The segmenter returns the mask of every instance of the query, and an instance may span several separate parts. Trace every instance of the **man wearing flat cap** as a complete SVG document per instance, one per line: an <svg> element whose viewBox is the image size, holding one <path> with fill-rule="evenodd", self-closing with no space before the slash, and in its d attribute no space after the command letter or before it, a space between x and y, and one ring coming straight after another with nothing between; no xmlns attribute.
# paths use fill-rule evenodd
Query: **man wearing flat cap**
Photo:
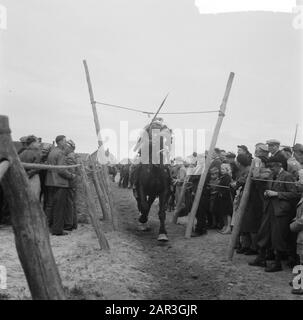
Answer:
<svg viewBox="0 0 303 320"><path fill-rule="evenodd" d="M267 167L270 168L271 172L270 180L267 185L264 195L264 211L260 228L257 237L257 243L259 250L257 258L249 264L253 266L258 266L265 267L265 272L274 272L283 270L281 262L283 254L288 253L289 248L288 244L289 236L289 225L294 215L293 202L301 196L297 192L295 185L290 182L294 182L293 176L283 169L283 165L280 157L275 156L270 158L267 163ZM266 250L271 248L274 250L275 256L275 262L271 265L267 265L266 260Z"/></svg>
<svg viewBox="0 0 303 320"><path fill-rule="evenodd" d="M18 151L18 154L20 154L25 150L27 149L27 140L28 136L24 136L19 139L21 143L21 147Z"/></svg>
<svg viewBox="0 0 303 320"><path fill-rule="evenodd" d="M271 139L265 142L268 146L268 149L270 153L271 157L274 157L280 160L282 164L283 169L286 170L287 170L287 160L280 149L280 141L279 141L275 139Z"/></svg>
<svg viewBox="0 0 303 320"><path fill-rule="evenodd" d="M66 204L68 199L68 195L69 181L75 179L75 174L69 172L69 171L65 169L63 170L48 170L45 184L47 187L47 198L45 212L47 216L49 224L51 228L51 234L59 236L68 234L64 230L64 218L66 214ZM64 135L56 136L56 142L57 146L51 150L48 156L47 162L51 165L64 165L66 156L65 152L66 144L66 138Z"/></svg>
<svg viewBox="0 0 303 320"><path fill-rule="evenodd" d="M287 171L290 173L297 179L298 175L298 172L303 166L301 166L299 162L298 162L293 154L293 151L291 147L285 146L284 148L283 146L282 152L287 161Z"/></svg>

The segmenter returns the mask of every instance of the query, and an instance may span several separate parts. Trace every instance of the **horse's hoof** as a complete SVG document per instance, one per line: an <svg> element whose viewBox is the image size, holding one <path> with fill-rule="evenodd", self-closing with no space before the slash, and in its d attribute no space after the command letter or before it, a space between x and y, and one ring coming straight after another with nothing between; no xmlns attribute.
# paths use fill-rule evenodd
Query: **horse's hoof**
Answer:
<svg viewBox="0 0 303 320"><path fill-rule="evenodd" d="M147 223L139 223L138 230L139 231L148 231L149 229L147 225Z"/></svg>
<svg viewBox="0 0 303 320"><path fill-rule="evenodd" d="M156 240L163 242L167 242L168 240L168 238L166 234L159 234L158 239Z"/></svg>

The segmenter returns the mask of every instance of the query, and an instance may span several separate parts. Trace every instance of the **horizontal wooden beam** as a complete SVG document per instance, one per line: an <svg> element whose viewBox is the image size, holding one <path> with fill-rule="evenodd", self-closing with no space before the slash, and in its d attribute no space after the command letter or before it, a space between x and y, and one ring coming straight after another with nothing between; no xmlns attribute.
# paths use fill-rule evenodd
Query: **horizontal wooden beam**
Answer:
<svg viewBox="0 0 303 320"><path fill-rule="evenodd" d="M81 166L80 164L74 165L64 166L66 165L48 165L42 164L26 163L22 163L24 169L29 169L46 170L57 170L68 169L77 168Z"/></svg>

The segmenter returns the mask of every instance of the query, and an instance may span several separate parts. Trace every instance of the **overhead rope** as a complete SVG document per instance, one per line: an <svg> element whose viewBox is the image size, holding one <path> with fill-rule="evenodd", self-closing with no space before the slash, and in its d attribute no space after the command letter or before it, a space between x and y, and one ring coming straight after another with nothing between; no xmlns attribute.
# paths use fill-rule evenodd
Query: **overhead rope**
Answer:
<svg viewBox="0 0 303 320"><path fill-rule="evenodd" d="M148 116L153 115L156 113L130 107L126 107L118 105L110 104L97 101L95 101L95 103L101 105L110 107L115 108L127 110L140 113L147 114ZM193 111L175 112L159 112L159 114L165 115L169 115L188 114L198 114L213 113L217 113L221 111L219 110L209 110L207 111Z"/></svg>

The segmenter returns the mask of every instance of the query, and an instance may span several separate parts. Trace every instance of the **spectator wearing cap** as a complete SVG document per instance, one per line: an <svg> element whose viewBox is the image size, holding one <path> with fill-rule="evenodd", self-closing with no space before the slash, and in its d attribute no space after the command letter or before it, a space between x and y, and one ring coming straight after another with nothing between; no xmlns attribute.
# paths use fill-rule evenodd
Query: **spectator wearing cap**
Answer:
<svg viewBox="0 0 303 320"><path fill-rule="evenodd" d="M212 156L212 161L210 166L210 170L211 169L215 167L220 171L221 165L222 165L221 154L221 150L219 148L215 148Z"/></svg>
<svg viewBox="0 0 303 320"><path fill-rule="evenodd" d="M26 142L27 148L19 154L20 161L26 163L36 163L36 164L40 163L41 156L40 155L40 144L37 137L36 137L32 135L27 137ZM40 199L40 195L41 187L39 175L39 170L33 169L29 169L31 170L26 170L29 180L30 180L30 184L34 192L37 197L37 199Z"/></svg>
<svg viewBox="0 0 303 320"><path fill-rule="evenodd" d="M280 141L279 141L275 139L269 139L271 140L267 140L266 143L268 145L268 149L272 158L274 156L278 159L280 159L280 161L284 170L287 170L287 160L284 155L280 149Z"/></svg>
<svg viewBox="0 0 303 320"><path fill-rule="evenodd" d="M21 143L21 147L18 151L18 154L20 154L25 150L27 149L27 140L28 136L24 136L19 139Z"/></svg>
<svg viewBox="0 0 303 320"><path fill-rule="evenodd" d="M241 225L242 243L243 244L242 249L240 253L244 253L246 255L252 255L257 254L257 246L256 242L257 238L257 233L260 227L262 218L263 208L264 203L263 201L266 182L252 180L251 187L247 206L243 216ZM253 178L262 179L266 178L265 173L267 171L267 178L269 177L268 170L266 167L266 163L268 159L268 146L263 143L259 143L255 145L255 153L253 173L252 172Z"/></svg>
<svg viewBox="0 0 303 320"><path fill-rule="evenodd" d="M197 152L193 152L193 153L189 158L189 160L188 158L190 164L194 166L198 165L197 164Z"/></svg>
<svg viewBox="0 0 303 320"><path fill-rule="evenodd" d="M243 145L238 145L237 148L238 146L237 154L240 155L246 155L250 161L251 159L252 161L252 157L253 158L251 153L249 151L247 146Z"/></svg>
<svg viewBox="0 0 303 320"><path fill-rule="evenodd" d="M293 217L293 209L292 202L299 197L295 185L290 183L282 183L285 182L294 182L293 176L283 169L283 164L280 156L276 156L269 158L267 165L270 169L272 173L271 178L273 181L277 180L277 182L269 181L266 189L264 193L265 200L264 207L264 212L260 228L258 234L258 242L257 242L259 250L258 255L255 260L249 263L252 266L258 266L265 267L265 272L276 272L282 270L282 255L288 252L289 228L290 221ZM275 260L272 265L267 265L266 260L266 250L271 247L274 250Z"/></svg>
<svg viewBox="0 0 303 320"><path fill-rule="evenodd" d="M283 147L282 152L287 161L287 171L292 174L297 180L298 172L301 168L301 166L298 162L293 155L293 152L291 147L285 146L287 147Z"/></svg>
<svg viewBox="0 0 303 320"><path fill-rule="evenodd" d="M269 158L269 152L268 145L263 143L259 143L255 145L255 151L254 168L253 175L256 179L258 176L260 179L260 175L262 175L262 171L265 167L266 169L266 164Z"/></svg>
<svg viewBox="0 0 303 320"><path fill-rule="evenodd" d="M64 230L64 220L66 208L67 199L68 195L69 181L75 179L75 174L69 172L69 171L65 169L63 170L48 170L45 184L47 188L47 195L46 206L45 210L51 230L52 234L58 236L67 234ZM56 136L56 142L57 146L51 150L48 156L47 162L51 165L64 165L66 156L65 152L66 144L66 138L64 135Z"/></svg>

